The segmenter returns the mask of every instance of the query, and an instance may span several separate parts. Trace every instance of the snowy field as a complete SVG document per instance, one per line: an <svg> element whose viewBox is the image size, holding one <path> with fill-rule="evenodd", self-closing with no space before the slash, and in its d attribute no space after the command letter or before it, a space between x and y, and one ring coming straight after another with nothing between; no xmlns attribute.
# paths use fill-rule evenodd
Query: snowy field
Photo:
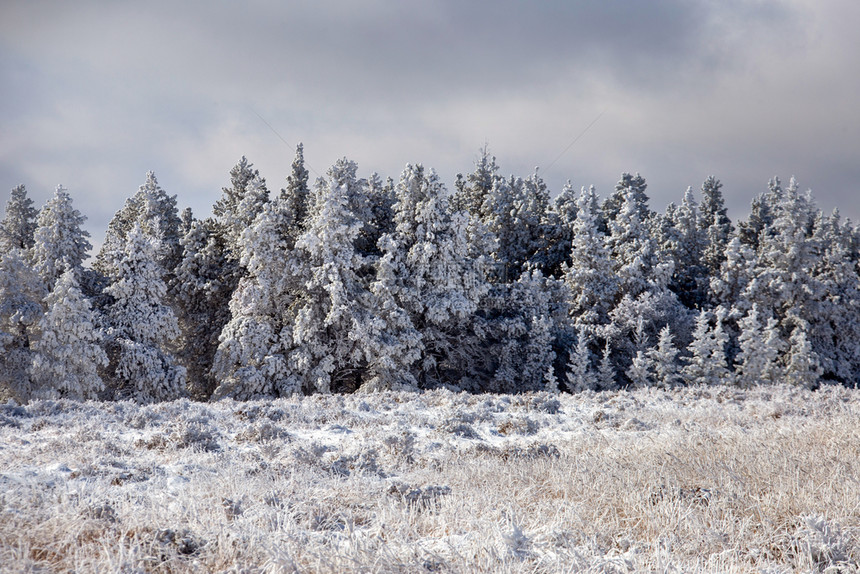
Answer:
<svg viewBox="0 0 860 574"><path fill-rule="evenodd" d="M837 387L814 392L781 386L742 391L722 387L569 395L478 396L446 392L308 397L257 402L200 404L184 400L142 407L129 403L37 402L27 406L0 405L0 568L4 572L700 572L856 572L860 564L860 392Z"/></svg>

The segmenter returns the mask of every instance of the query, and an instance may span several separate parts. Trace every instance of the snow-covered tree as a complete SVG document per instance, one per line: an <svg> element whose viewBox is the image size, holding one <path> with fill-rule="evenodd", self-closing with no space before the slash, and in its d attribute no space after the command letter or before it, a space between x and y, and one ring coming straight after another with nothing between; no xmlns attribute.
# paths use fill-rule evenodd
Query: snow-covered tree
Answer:
<svg viewBox="0 0 860 574"><path fill-rule="evenodd" d="M610 339L607 337L603 347L597 373L598 386L599 390L611 390L617 388L617 374L612 359L612 351Z"/></svg>
<svg viewBox="0 0 860 574"><path fill-rule="evenodd" d="M790 340L786 366L784 372L784 380L790 384L814 389L818 386L820 375L820 362L817 354L813 349L807 337L805 324L798 324L792 332Z"/></svg>
<svg viewBox="0 0 860 574"><path fill-rule="evenodd" d="M14 248L27 250L33 246L38 212L33 206L33 202L27 195L25 185L19 185L12 189L10 198L6 205L6 215L0 223L0 253L5 253Z"/></svg>
<svg viewBox="0 0 860 574"><path fill-rule="evenodd" d="M758 261L754 252L750 247L740 241L739 237L733 237L728 244L725 255L719 273L710 277L710 299L713 304L720 305L727 308L733 307L745 312L751 307L752 303L745 295L748 286L755 274L755 269Z"/></svg>
<svg viewBox="0 0 860 574"><path fill-rule="evenodd" d="M570 311L576 328L591 337L596 336L596 329L609 322L609 313L617 300L619 286L607 248L605 236L599 230L594 187L588 189L582 188L577 204L577 214L572 225L572 246L569 266L564 271L564 281L570 291L571 301Z"/></svg>
<svg viewBox="0 0 860 574"><path fill-rule="evenodd" d="M702 196L699 221L699 229L704 235L706 242L702 264L707 268L710 275L716 275L720 270L725 257L727 246L734 233L734 228L727 214L722 191L722 183L713 176L708 176L701 186Z"/></svg>
<svg viewBox="0 0 860 574"><path fill-rule="evenodd" d="M457 211L465 211L476 217L480 217L486 197L492 189L495 183L500 177L498 173L499 168L495 157L490 155L488 147L484 146L480 151L480 155L475 164L475 170L464 178L459 175L457 189L452 199L452 208Z"/></svg>
<svg viewBox="0 0 860 574"><path fill-rule="evenodd" d="M602 212L602 218L608 227L604 231L608 233L611 229L611 224L621 212L625 202L630 202L636 209L639 222L646 223L652 214L648 206L649 197L644 193L648 186L645 180L638 172L634 175L624 172L617 184L613 193L604 202L601 208Z"/></svg>
<svg viewBox="0 0 860 574"><path fill-rule="evenodd" d="M384 322L374 305L375 299L369 288L374 260L358 250L356 244L367 222L363 216L367 213L364 192L365 182L356 177L357 165L353 162L342 158L327 172L327 180L321 181L316 193L315 210L309 217L307 228L297 242L292 265L295 277L300 281L292 309L293 317L290 321L292 342L288 355L289 369L298 386L308 392L327 392L360 387L366 380L366 375L387 367L382 362L386 356L377 354L382 347L392 352L403 340L387 341ZM403 358L409 357L411 353L403 352Z"/></svg>
<svg viewBox="0 0 860 574"><path fill-rule="evenodd" d="M441 384L457 384L476 352L476 340L471 329L480 300L487 292L488 286L484 278L484 263L470 256L468 246L468 216L461 212L450 213L443 186L432 169L428 174L421 165L407 165L396 188L396 202L393 207L395 231L379 241L383 254L377 265L376 279L371 288L380 302L379 307L398 306L408 313L412 325L420 330L422 352L416 375L422 388Z"/></svg>
<svg viewBox="0 0 860 574"><path fill-rule="evenodd" d="M170 307L164 303L167 292L163 269L159 261L164 248L159 240L144 232L137 222L127 234L122 258L118 261L117 278L105 291L114 299L107 311L109 348L113 355L110 366L121 396L129 396L142 403L178 398L185 392L186 370L175 362L170 352L170 345L178 339L180 334L177 319Z"/></svg>
<svg viewBox="0 0 860 574"><path fill-rule="evenodd" d="M180 243L182 222L178 212L176 196L170 196L159 186L155 173L151 171L146 174L145 184L141 185L135 195L127 199L123 207L114 215L109 224L102 247L95 259L93 268L106 277L114 280L119 274L119 261L123 259L127 235L136 224L147 234L162 244L158 254L158 261L169 277L182 258L182 249Z"/></svg>
<svg viewBox="0 0 860 574"><path fill-rule="evenodd" d="M226 243L236 259L238 259L239 239L242 233L254 220L269 200L269 192L266 186L265 179L260 176L259 171L253 168L253 163L249 162L246 157L242 156L230 172L231 186L222 188L222 195L213 206L212 211L215 218L221 227Z"/></svg>
<svg viewBox="0 0 860 574"><path fill-rule="evenodd" d="M735 384L743 388L749 388L758 384L779 382L781 371L779 364L780 355L784 352L785 346L779 334L776 320L772 317L766 317L766 321L763 325L761 314L757 305L753 303L752 307L738 323L740 333L738 342L739 352L736 358L737 365L735 369Z"/></svg>
<svg viewBox="0 0 860 574"><path fill-rule="evenodd" d="M692 188L688 187L681 205L677 210L674 223L677 235L677 242L672 253L674 261L674 271L670 285L673 291L677 293L681 302L689 308L700 308L706 305L709 285L708 270L703 259L706 248L706 236L700 228L700 218L697 204L693 195Z"/></svg>
<svg viewBox="0 0 860 574"><path fill-rule="evenodd" d="M269 396L284 396L301 392L301 385L289 377L285 352L291 343L290 320L286 315L298 295L291 293L287 282L295 279L290 254L292 239L288 234L286 207L277 199L266 204L251 226L242 233L239 240L239 262L245 271L230 299L230 319L220 333L218 347L213 360L211 375L218 386L214 392L213 398L232 397L238 399L248 399Z"/></svg>
<svg viewBox="0 0 860 574"><path fill-rule="evenodd" d="M687 365L681 370L688 384L717 385L727 383L728 371L725 347L728 340L722 325L725 315L725 310L718 307L714 313L704 310L700 311L696 320L696 325L693 335L693 340L688 349L690 356L683 358ZM710 324L712 316L714 320L714 326Z"/></svg>
<svg viewBox="0 0 860 574"><path fill-rule="evenodd" d="M681 383L681 379L679 375L678 354L679 352L674 343L674 337L669 326L667 324L659 333L657 346L650 349L647 353L647 357L651 360L654 374L655 385L661 388L671 388Z"/></svg>
<svg viewBox="0 0 860 574"><path fill-rule="evenodd" d="M97 320L88 300L81 291L73 270L67 270L57 281L53 290L45 299L46 312L36 327L36 334L31 342L33 360L30 374L36 396L44 397L60 396L79 400L96 399L98 393L104 389L104 384L98 373L98 368L107 366L108 358L101 346L102 334L96 326Z"/></svg>
<svg viewBox="0 0 860 574"><path fill-rule="evenodd" d="M37 220L37 225L34 235L34 243L30 252L34 269L39 274L48 290L52 289L57 279L67 270L79 271L92 246L87 239L90 234L80 227L86 219L79 211L72 206L72 199L64 187L58 185L54 195L40 211Z"/></svg>
<svg viewBox="0 0 860 574"><path fill-rule="evenodd" d="M586 390L597 390L599 382L597 377L597 373L592 369L591 360L591 354L589 340L582 332L577 339L576 345L570 348L566 375L568 384L567 387L572 392L578 392Z"/></svg>
<svg viewBox="0 0 860 574"><path fill-rule="evenodd" d="M229 303L239 279L238 275L239 267L230 260L230 254L223 234L219 232L218 223L208 217L204 220L195 220L181 241L184 256L175 271L172 288L175 295L176 313L182 335L182 344L178 355L187 370L189 387L192 396L196 398L208 398L217 384L210 374L213 358L218 345L218 338L224 326L230 319Z"/></svg>
<svg viewBox="0 0 860 574"><path fill-rule="evenodd" d="M494 392L518 392L544 389L546 370L556 362L556 347L567 348L564 342L568 329L568 310L564 294L564 284L560 281L545 277L537 270L523 274L515 283L495 285L481 305L479 327L485 334L485 367L491 375L474 390Z"/></svg>
<svg viewBox="0 0 860 574"><path fill-rule="evenodd" d="M11 396L23 401L28 399L30 394L29 368L32 360L30 341L34 334L35 326L43 312L41 302L45 294L45 288L42 281L29 264L22 249L14 248L0 255L0 388L6 396Z"/></svg>
<svg viewBox="0 0 860 574"><path fill-rule="evenodd" d="M622 197L621 209L610 222L610 233L608 243L623 293L635 297L649 289L665 289L673 272L672 262L660 258L655 240L652 236L646 220L642 218L642 213L650 213L643 199L645 193L636 193L634 188L623 188L627 192Z"/></svg>
<svg viewBox="0 0 860 574"><path fill-rule="evenodd" d="M296 239L304 230L310 207L309 173L305 165L303 143L298 143L296 150L296 154L291 166L291 172L287 179L287 187L282 189L280 194L283 210L289 217L289 234Z"/></svg>

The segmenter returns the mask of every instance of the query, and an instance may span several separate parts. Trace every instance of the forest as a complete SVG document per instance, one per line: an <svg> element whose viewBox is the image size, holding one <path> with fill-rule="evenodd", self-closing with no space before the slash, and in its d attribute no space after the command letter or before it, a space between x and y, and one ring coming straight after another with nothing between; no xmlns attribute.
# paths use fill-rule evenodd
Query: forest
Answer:
<svg viewBox="0 0 860 574"><path fill-rule="evenodd" d="M23 185L13 188L0 229L0 396L22 402L40 398L131 400L145 404L185 397L197 400L244 400L314 394L443 389L473 393L569 392L718 384L744 389L779 381L813 390L826 383L855 387L860 380L860 231L836 211L825 215L793 179L786 185L775 177L752 202L748 219L734 223L728 217L719 180L711 176L661 213L651 209L644 177L626 172L603 199L593 187L575 190L570 183L554 197L539 174L506 177L485 147L470 174L458 175L450 191L431 168L408 164L397 181L374 174L360 178L356 163L344 158L311 183L300 144L283 188L276 191L244 156L232 169L209 217L198 219L160 187L153 171L111 220L100 251L86 264L92 245L68 190L62 187L38 210Z"/></svg>

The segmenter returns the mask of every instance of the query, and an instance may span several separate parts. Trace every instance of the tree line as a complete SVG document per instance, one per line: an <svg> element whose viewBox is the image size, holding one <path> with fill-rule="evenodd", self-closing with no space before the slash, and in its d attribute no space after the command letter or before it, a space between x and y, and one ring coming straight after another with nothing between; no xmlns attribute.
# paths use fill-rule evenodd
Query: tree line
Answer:
<svg viewBox="0 0 860 574"><path fill-rule="evenodd" d="M828 382L856 386L860 378L860 231L836 212L824 214L793 179L786 186L775 177L752 202L749 217L736 225L728 218L719 180L711 176L661 213L651 210L644 177L626 172L603 200L593 187L576 190L570 183L553 199L540 175L504 177L485 147L470 174L458 176L450 192L432 169L408 164L397 181L374 174L360 179L356 163L342 158L311 185L300 144L283 188L275 192L247 159L241 157L208 218L198 219L161 188L153 172L110 221L102 247L89 268L83 265L92 247L68 191L61 186L41 209L35 209L23 185L13 188L0 229L0 394L16 398L131 399L145 403L187 396L197 399L247 399L317 393L445 388L473 392L574 391L691 384L749 386L781 381L812 388Z"/></svg>

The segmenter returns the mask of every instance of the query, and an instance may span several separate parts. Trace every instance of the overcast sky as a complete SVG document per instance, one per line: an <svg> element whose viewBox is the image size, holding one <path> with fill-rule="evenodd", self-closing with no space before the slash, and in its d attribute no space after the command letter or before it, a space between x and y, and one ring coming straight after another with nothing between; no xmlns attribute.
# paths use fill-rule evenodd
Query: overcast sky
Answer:
<svg viewBox="0 0 860 574"><path fill-rule="evenodd" d="M860 220L857 183L860 177L860 3L855 0L635 0L531 1L408 0L131 2L7 1L0 3L0 184L4 206L10 189L21 182L40 206L59 182L68 187L98 245L109 218L154 170L163 188L200 217L206 216L239 157L246 154L274 190L283 186L298 141L304 142L308 166L320 175L341 156L356 160L363 177L375 171L396 178L407 162L436 168L450 190L457 172L471 172L480 147L488 143L504 174L529 175L537 165L555 195L569 178L576 187L593 184L604 198L624 171L639 172L647 179L653 209L662 210L711 173L721 179L733 219L746 218L751 198L765 189L770 176L797 177L802 188L812 188L821 208Z"/></svg>

